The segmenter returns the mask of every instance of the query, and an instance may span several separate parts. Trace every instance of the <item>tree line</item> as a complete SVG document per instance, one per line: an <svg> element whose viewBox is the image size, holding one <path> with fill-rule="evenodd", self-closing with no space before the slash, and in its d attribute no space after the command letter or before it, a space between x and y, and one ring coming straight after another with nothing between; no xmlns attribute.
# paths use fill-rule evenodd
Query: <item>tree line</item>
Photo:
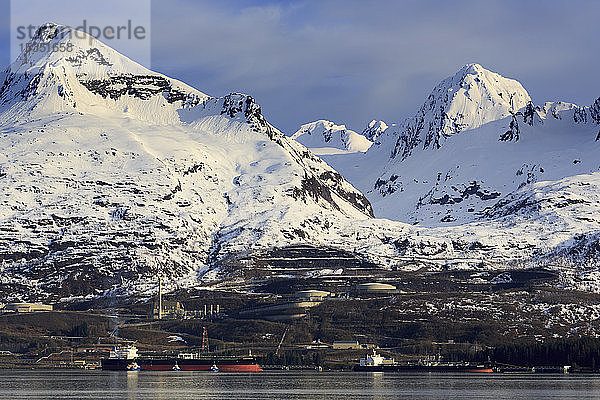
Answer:
<svg viewBox="0 0 600 400"><path fill-rule="evenodd" d="M574 367L580 367L593 370L600 368L600 339L589 337L558 339L545 342L524 343L518 344L513 343L501 345L491 349L484 350L482 355L495 362L505 364L530 367L537 366L559 366L570 365Z"/></svg>

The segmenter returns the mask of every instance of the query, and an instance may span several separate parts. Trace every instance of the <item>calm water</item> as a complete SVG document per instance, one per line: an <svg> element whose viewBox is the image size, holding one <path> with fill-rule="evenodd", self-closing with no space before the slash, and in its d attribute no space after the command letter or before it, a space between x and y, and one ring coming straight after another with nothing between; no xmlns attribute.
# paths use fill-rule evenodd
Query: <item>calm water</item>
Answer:
<svg viewBox="0 0 600 400"><path fill-rule="evenodd" d="M250 374L239 374L196 372L115 372L67 370L36 371L26 370L0 370L0 399L193 399L325 399L329 400L380 399L514 399L518 400L537 399L600 399L600 376L554 375L509 375L394 374L345 373L327 372L269 372Z"/></svg>

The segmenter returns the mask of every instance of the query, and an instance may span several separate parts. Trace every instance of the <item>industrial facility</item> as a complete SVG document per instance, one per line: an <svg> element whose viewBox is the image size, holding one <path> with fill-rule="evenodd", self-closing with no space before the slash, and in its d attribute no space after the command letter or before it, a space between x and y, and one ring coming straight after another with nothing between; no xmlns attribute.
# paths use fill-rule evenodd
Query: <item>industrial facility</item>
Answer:
<svg viewBox="0 0 600 400"><path fill-rule="evenodd" d="M162 291L162 281L159 277L159 285L157 298L152 305L151 315L152 319L190 319L194 318L209 319L213 319L222 317L220 305L218 304L203 305L203 309L197 310L186 310L183 304L178 301L163 300Z"/></svg>
<svg viewBox="0 0 600 400"><path fill-rule="evenodd" d="M185 314L185 310L183 306L180 302L176 301L157 301L159 302L154 302L152 312L152 319L173 319L184 318Z"/></svg>
<svg viewBox="0 0 600 400"><path fill-rule="evenodd" d="M306 316L310 308L317 306L327 299L334 297L334 294L328 291L320 290L314 290L310 289L296 292L293 296L289 296L286 301L246 310L241 312L240 316L244 318L260 318L272 321L288 321L302 318Z"/></svg>

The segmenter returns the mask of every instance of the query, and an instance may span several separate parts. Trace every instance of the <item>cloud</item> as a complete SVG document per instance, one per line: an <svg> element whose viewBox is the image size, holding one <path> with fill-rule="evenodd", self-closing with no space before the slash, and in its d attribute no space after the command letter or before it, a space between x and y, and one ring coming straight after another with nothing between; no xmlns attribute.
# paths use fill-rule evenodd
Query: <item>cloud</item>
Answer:
<svg viewBox="0 0 600 400"><path fill-rule="evenodd" d="M9 44L10 16L10 0L0 0L0 69L10 63L10 59L9 55L10 51Z"/></svg>
<svg viewBox="0 0 600 400"><path fill-rule="evenodd" d="M287 131L293 130L301 123L318 118L330 118L358 129L371 118L383 118L389 121L399 120L414 113L436 83L457 70L465 63L476 61L497 72L521 80L537 102L559 98L586 104L599 95L589 83L596 75L599 58L592 50L599 32L595 20L600 7L591 2L564 2L552 1L543 3L508 1L477 2L473 1L444 2L440 1L373 2L338 0L256 3L246 8L238 8L236 3L191 2L180 0L166 6L156 1L153 12L153 66L165 72L177 75L203 90L216 95L237 90L254 94L270 119Z"/></svg>

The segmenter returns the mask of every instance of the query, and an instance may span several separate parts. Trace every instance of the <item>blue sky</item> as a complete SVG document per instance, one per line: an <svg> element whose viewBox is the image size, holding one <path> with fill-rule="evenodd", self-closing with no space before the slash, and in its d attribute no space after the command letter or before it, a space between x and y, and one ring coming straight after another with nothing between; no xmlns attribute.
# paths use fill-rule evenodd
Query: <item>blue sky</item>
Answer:
<svg viewBox="0 0 600 400"><path fill-rule="evenodd" d="M284 1L227 1L157 0L152 2L152 69L179 79L211 95L223 95L233 91L249 93L257 99L268 119L286 132L293 132L300 124L321 118L330 119L359 131L371 118L398 121L413 114L440 80L455 73L465 63L477 62L489 69L520 80L536 102L560 100L589 104L600 95L600 59L597 42L600 35L600 2L594 1L425 1L364 1L342 0ZM8 64L8 13L2 13L0 20L0 61Z"/></svg>

